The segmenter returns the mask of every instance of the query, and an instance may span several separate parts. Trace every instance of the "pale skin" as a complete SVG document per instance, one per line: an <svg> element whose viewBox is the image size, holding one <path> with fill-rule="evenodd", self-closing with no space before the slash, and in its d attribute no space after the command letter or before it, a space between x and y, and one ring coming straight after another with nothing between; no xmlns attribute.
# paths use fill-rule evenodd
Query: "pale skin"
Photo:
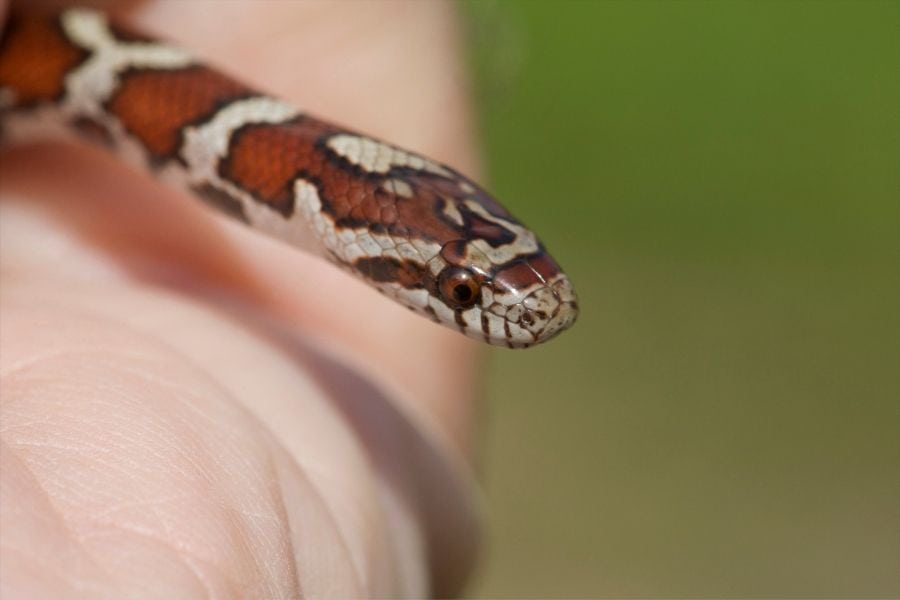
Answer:
<svg viewBox="0 0 900 600"><path fill-rule="evenodd" d="M124 167L102 152L78 147L46 144L8 149L0 156L0 417L0 573L2 597L299 597L393 597L455 592L474 561L478 532L477 505L467 465L472 452L473 403L479 345L416 316L324 262L225 221L186 196ZM323 117L398 143L477 177L460 49L460 25L452 5L436 2L197 2L116 3L113 8L141 28L162 34L231 73Z"/></svg>

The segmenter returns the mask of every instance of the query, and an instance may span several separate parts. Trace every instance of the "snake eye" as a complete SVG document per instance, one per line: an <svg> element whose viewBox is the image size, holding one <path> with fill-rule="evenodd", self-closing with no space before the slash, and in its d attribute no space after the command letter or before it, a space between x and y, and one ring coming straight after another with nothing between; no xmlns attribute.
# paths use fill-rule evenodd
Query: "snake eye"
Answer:
<svg viewBox="0 0 900 600"><path fill-rule="evenodd" d="M448 267L441 272L438 277L438 289L445 303L454 308L468 308L474 305L480 298L480 286L470 271L459 267Z"/></svg>

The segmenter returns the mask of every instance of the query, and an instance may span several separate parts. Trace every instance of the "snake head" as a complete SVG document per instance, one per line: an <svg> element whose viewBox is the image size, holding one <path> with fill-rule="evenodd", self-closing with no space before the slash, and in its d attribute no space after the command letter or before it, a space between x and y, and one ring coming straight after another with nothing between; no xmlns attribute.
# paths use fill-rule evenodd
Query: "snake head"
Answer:
<svg viewBox="0 0 900 600"><path fill-rule="evenodd" d="M451 168L368 137L336 130L319 137L316 147L326 152L328 172L316 182L299 179L295 187L297 204L335 261L408 308L481 341L512 348L524 348L548 340L575 323L578 307L572 284L530 229L521 224L481 187Z"/></svg>
<svg viewBox="0 0 900 600"><path fill-rule="evenodd" d="M536 251L504 262L496 262L489 244L483 244L476 240L458 240L445 244L438 255L428 262L428 272L432 275L427 286L429 298L426 310L435 320L457 328L469 337L512 348L525 348L551 339L574 323L578 313L577 299L572 284L556 263L536 241Z"/></svg>

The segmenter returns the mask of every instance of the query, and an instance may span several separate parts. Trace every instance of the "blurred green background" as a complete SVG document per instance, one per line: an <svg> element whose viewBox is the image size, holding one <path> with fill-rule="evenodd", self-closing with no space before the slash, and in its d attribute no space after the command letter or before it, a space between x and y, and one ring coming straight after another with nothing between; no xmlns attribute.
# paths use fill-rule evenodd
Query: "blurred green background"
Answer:
<svg viewBox="0 0 900 600"><path fill-rule="evenodd" d="M468 592L474 597L900 597L900 214L900 5L896 2L547 2L466 2L466 13L491 187L519 217L536 228L577 285L583 310L576 328L543 348L493 353L482 467L492 525L487 559Z"/></svg>

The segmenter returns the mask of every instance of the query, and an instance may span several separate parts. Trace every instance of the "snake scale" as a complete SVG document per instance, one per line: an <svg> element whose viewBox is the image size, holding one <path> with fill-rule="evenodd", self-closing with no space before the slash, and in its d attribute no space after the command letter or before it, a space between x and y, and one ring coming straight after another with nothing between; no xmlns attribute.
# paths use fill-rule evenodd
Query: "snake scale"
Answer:
<svg viewBox="0 0 900 600"><path fill-rule="evenodd" d="M45 14L13 12L7 20L0 45L0 134L4 141L55 138L81 139L104 145L122 159L146 169L260 231L331 260L410 309L476 339L511 348L528 347L551 338L573 324L579 311L571 282L532 231L519 222L481 187L451 168L417 154L314 117L203 64L183 50L88 9L72 8Z"/></svg>

